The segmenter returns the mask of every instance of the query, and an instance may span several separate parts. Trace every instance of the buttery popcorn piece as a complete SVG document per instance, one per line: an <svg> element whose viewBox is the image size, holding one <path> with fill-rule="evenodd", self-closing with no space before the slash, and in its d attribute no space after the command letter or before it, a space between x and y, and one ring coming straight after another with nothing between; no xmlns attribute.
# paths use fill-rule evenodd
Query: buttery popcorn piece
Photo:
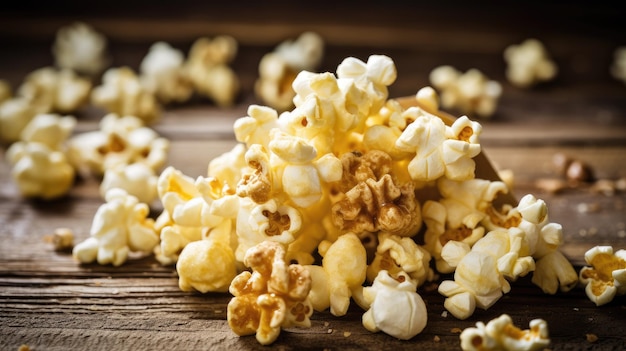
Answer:
<svg viewBox="0 0 626 351"><path fill-rule="evenodd" d="M514 85L521 88L527 88L540 82L553 79L557 73L557 66L551 59L544 45L539 40L530 38L524 41L521 44L508 46L504 51L504 58L507 63L506 78Z"/></svg>
<svg viewBox="0 0 626 351"><path fill-rule="evenodd" d="M184 55L181 51L174 48L165 42L156 42L150 48L148 53L141 62L140 67L140 79L143 85L159 99L162 103L179 102L185 102L193 95L193 87L190 80L185 74L184 69Z"/></svg>
<svg viewBox="0 0 626 351"><path fill-rule="evenodd" d="M291 86L296 77L299 72L304 70L311 71L315 70L320 63L323 55L324 47L323 39L317 34L313 32L304 32L295 41L287 40L278 45L273 52L268 53L263 56L259 64L259 77L255 83L254 89L257 96L262 102L275 109L281 111L285 111L293 107L293 100L295 93Z"/></svg>
<svg viewBox="0 0 626 351"><path fill-rule="evenodd" d="M502 92L501 85L497 82L489 79L480 71L476 69L471 69L463 73L451 66L444 65L437 67L431 71L429 78L432 85L440 91L441 103L444 108L451 109L459 109L462 113L471 115L475 114L480 117L487 118L492 116L496 110L497 104Z"/></svg>
<svg viewBox="0 0 626 351"><path fill-rule="evenodd" d="M10 84L6 80L0 79L0 105L4 102L8 100L12 97L12 89Z"/></svg>
<svg viewBox="0 0 626 351"><path fill-rule="evenodd" d="M308 271L301 266L296 264L288 265L285 261L285 249L280 243L265 241L247 250L243 263L253 271L244 271L234 278L229 289L230 293L234 296L228 304L227 315L228 324L236 334L242 336L256 334L257 341L263 345L268 345L274 342L284 327L311 327L309 318L313 311L308 298L311 286L311 278Z"/></svg>
<svg viewBox="0 0 626 351"><path fill-rule="evenodd" d="M154 221L148 217L149 213L149 208L146 204L138 202L137 198L118 188L108 190L105 197L106 203L100 206L94 216L89 238L75 246L73 250L73 257L82 263L91 263L95 261L102 265L111 264L118 266L126 262L129 252L136 252L151 253L159 243L159 238L154 228Z"/></svg>
<svg viewBox="0 0 626 351"><path fill-rule="evenodd" d="M615 296L626 294L626 250L619 250L614 252L612 246L597 246L588 250L585 254L585 260L588 265L582 268L579 274L580 283L585 285L585 290L587 297L598 306L606 304L612 301Z"/></svg>
<svg viewBox="0 0 626 351"><path fill-rule="evenodd" d="M615 79L620 80L626 83L626 46L622 46L615 49L613 53L613 61L610 68L610 73Z"/></svg>
<svg viewBox="0 0 626 351"><path fill-rule="evenodd" d="M421 332L427 324L427 313L425 303L416 291L418 284L405 273L401 271L393 275L385 270L381 270L376 277L372 286L363 288L363 294L370 307L362 317L363 326L371 332L383 331L387 334L399 339L408 340Z"/></svg>
<svg viewBox="0 0 626 351"><path fill-rule="evenodd" d="M146 125L157 121L160 117L161 111L161 107L154 94L142 85L140 80L136 73L129 67L121 67L108 69L103 75L102 80L102 84L93 89L91 95L91 102L95 105L103 108L109 112L124 116L130 115L140 118Z"/></svg>
<svg viewBox="0 0 626 351"><path fill-rule="evenodd" d="M0 103L0 142L7 144L20 140L21 132L38 113L34 106L32 106L28 100L22 97L18 97L16 98L12 98L4 102Z"/></svg>
<svg viewBox="0 0 626 351"><path fill-rule="evenodd" d="M191 47L184 69L197 92L211 99L219 106L231 106L234 102L240 89L240 84L239 79L234 70L227 65L235 58L238 48L238 43L232 36L222 35L211 39L203 37L196 40Z"/></svg>
<svg viewBox="0 0 626 351"><path fill-rule="evenodd" d="M109 63L109 59L107 49L107 38L88 24L80 22L77 22L70 25L62 27L57 31L55 41L52 49L57 67L69 69L92 76L94 76L104 70Z"/></svg>
<svg viewBox="0 0 626 351"><path fill-rule="evenodd" d="M106 169L100 185L100 193L103 198L108 191L113 188L119 188L123 189L128 193L138 198L139 202L150 204L157 198L157 185L158 177L152 168L142 163L133 163L128 165L119 165Z"/></svg>
<svg viewBox="0 0 626 351"><path fill-rule="evenodd" d="M482 322L477 322L475 327L470 327L463 330L460 335L461 347L464 351L536 351L543 350L549 346L550 342L548 328L546 321L542 319L535 319L530 321L529 325L530 329L522 330L514 325L510 316L506 314L502 315L488 322L486 325Z"/></svg>
<svg viewBox="0 0 626 351"><path fill-rule="evenodd" d="M51 67L44 67L30 73L22 84L18 89L17 94L26 99L32 104L39 113L46 113L50 112L67 113L73 112L84 106L89 101L92 85L90 81L77 75L74 71L67 69L58 70Z"/></svg>
<svg viewBox="0 0 626 351"><path fill-rule="evenodd" d="M37 142L45 145L52 150L64 152L66 147L65 143L72 133L76 124L76 118L72 116L62 116L54 114L39 114L35 116L21 132L21 140L28 143Z"/></svg>

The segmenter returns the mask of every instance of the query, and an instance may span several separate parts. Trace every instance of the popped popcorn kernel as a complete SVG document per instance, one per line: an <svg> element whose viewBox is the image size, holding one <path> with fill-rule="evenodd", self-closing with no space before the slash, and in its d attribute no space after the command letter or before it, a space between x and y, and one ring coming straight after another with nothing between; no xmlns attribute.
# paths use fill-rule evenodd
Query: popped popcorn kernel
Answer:
<svg viewBox="0 0 626 351"><path fill-rule="evenodd" d="M501 84L496 81L491 80L487 77L478 69L471 69L463 73L451 66L445 65L437 67L431 71L429 78L432 85L440 91L441 103L444 108L460 110L462 113L470 115L476 114L478 117L487 118L491 117L495 112L497 104L502 92Z"/></svg>
<svg viewBox="0 0 626 351"><path fill-rule="evenodd" d="M150 47L149 51L140 64L140 80L143 85L163 103L180 102L184 102L190 99L193 93L193 87L190 80L185 74L183 67L185 58L183 53L166 42L159 41L155 43Z"/></svg>
<svg viewBox="0 0 626 351"><path fill-rule="evenodd" d="M0 104L10 99L13 95L11 86L9 82L3 79L0 79Z"/></svg>
<svg viewBox="0 0 626 351"><path fill-rule="evenodd" d="M5 101L0 104L0 141L4 144L9 144L19 140L21 136L21 132L38 113L37 109L24 97L14 97Z"/></svg>
<svg viewBox="0 0 626 351"><path fill-rule="evenodd" d="M313 311L308 298L311 286L311 278L307 270L296 264L287 265L285 261L285 249L280 243L266 241L248 249L245 255L244 264L253 270L240 273L234 278L229 288L230 293L234 296L228 304L227 316L228 324L235 333L240 336L255 334L258 342L263 345L269 345L275 341L283 327L311 327L309 318Z"/></svg>
<svg viewBox="0 0 626 351"><path fill-rule="evenodd" d="M610 73L615 79L620 80L626 83L626 46L620 46L615 49L613 53L613 59L612 63L610 67Z"/></svg>
<svg viewBox="0 0 626 351"><path fill-rule="evenodd" d="M505 48L503 55L507 65L506 76L509 81L514 85L521 88L528 88L540 82L552 80L556 75L558 68L551 58L542 42L534 38L530 38L517 45L511 45Z"/></svg>
<svg viewBox="0 0 626 351"><path fill-rule="evenodd" d="M536 351L545 349L550 343L548 328L546 321L542 319L533 319L529 324L530 329L522 330L513 324L511 317L506 314L502 315L488 322L486 325L482 322L477 322L475 327L471 327L464 329L460 335L461 347L464 351L491 351L502 350L506 351L521 350Z"/></svg>
<svg viewBox="0 0 626 351"><path fill-rule="evenodd" d="M56 65L61 68L66 69L70 69L79 73L94 76L103 71L109 64L110 58L108 52L108 42L105 35L97 31L89 24L82 22L77 22L62 27L57 31L52 49Z"/></svg>
<svg viewBox="0 0 626 351"><path fill-rule="evenodd" d="M626 294L626 250L619 250L614 252L612 246L597 246L588 250L585 254L585 260L588 265L582 268L579 274L579 279L581 284L585 285L585 291L589 299L599 306L606 304L612 301L615 296Z"/></svg>
<svg viewBox="0 0 626 351"><path fill-rule="evenodd" d="M88 80L77 75L74 71L67 69L58 70L52 67L45 67L36 70L28 74L24 81L18 88L17 95L26 99L40 113L58 112L59 113L70 113L76 111L88 103L90 94L92 90L92 83Z"/></svg>

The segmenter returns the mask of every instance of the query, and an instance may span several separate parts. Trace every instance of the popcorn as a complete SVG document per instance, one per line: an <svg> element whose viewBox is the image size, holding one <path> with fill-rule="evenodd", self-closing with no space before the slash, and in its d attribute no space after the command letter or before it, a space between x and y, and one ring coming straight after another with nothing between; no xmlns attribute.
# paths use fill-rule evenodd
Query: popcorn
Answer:
<svg viewBox="0 0 626 351"><path fill-rule="evenodd" d="M245 143L248 148L255 144L259 144L267 148L271 139L270 134L271 130L278 127L278 115L277 111L270 107L255 105L250 105L247 110L248 116L237 119L234 124L234 133L238 142Z"/></svg>
<svg viewBox="0 0 626 351"><path fill-rule="evenodd" d="M11 174L14 181L17 185L21 194L26 197L32 197L41 198L47 200L58 198L68 193L74 182L75 171L66 158L64 152L53 150L43 143L35 142L27 142L22 141L12 144L7 151L7 159L12 165Z"/></svg>
<svg viewBox="0 0 626 351"><path fill-rule="evenodd" d="M152 168L142 163L134 163L127 165L118 165L105 170L104 176L100 185L100 193L103 198L108 191L113 188L119 188L123 189L128 193L138 198L139 202L150 204L157 198L157 183L158 177Z"/></svg>
<svg viewBox="0 0 626 351"><path fill-rule="evenodd" d="M311 284L311 278L307 270L296 264L287 265L285 261L285 252L283 247L280 243L266 241L251 248L246 252L244 264L252 269L252 272L244 271L234 278L229 289L233 297L228 304L227 315L228 324L235 333L241 336L255 334L257 341L263 345L268 345L274 342L279 335L282 328L293 327L311 327L309 318L313 310L308 300Z"/></svg>
<svg viewBox="0 0 626 351"><path fill-rule="evenodd" d="M587 297L598 306L606 304L612 301L615 296L626 294L626 250L619 250L614 252L612 246L596 246L585 252L585 262L591 266L586 266L581 269L579 275L580 283L585 285L585 290Z"/></svg>
<svg viewBox="0 0 626 351"><path fill-rule="evenodd" d="M502 92L501 85L497 82L489 79L480 71L476 69L471 69L464 73L462 73L451 66L444 65L437 67L431 71L429 78L432 85L440 91L442 107L449 109L457 109L466 114L475 114L480 117L487 118L493 115L497 106L497 103Z"/></svg>
<svg viewBox="0 0 626 351"><path fill-rule="evenodd" d="M62 251L72 249L74 245L74 234L72 230L68 228L58 228L54 230L50 240L54 247L55 251Z"/></svg>
<svg viewBox="0 0 626 351"><path fill-rule="evenodd" d="M488 322L486 325L482 322L477 322L475 327L470 327L463 330L460 335L461 344L461 348L465 351L514 350L525 350L530 351L539 350L543 350L549 346L550 342L547 323L541 319L535 319L530 321L529 325L530 329L522 330L513 325L511 317L506 314L502 315Z"/></svg>
<svg viewBox="0 0 626 351"><path fill-rule="evenodd" d="M615 79L620 80L626 83L626 46L621 46L623 47L618 47L614 50L613 55L613 61L610 67L610 73Z"/></svg>
<svg viewBox="0 0 626 351"><path fill-rule="evenodd" d="M65 143L72 133L76 124L76 119L72 116L62 116L54 114L39 114L35 116L21 132L21 140L28 143L37 142L45 145L52 150L59 151L65 151Z"/></svg>
<svg viewBox="0 0 626 351"><path fill-rule="evenodd" d="M417 283L409 277L406 273L401 271L394 275L382 269L376 277L371 287L365 287L363 293L366 300L370 306L362 318L363 326L371 332L383 331L387 334L402 340L408 340L420 333L425 328L427 321L426 305L420 296L416 293Z"/></svg>
<svg viewBox="0 0 626 351"><path fill-rule="evenodd" d="M94 76L103 71L109 63L109 59L107 51L107 38L89 25L81 22L76 22L72 24L61 28L57 31L55 39L52 49L55 61L57 66L63 69L70 69L83 74Z"/></svg>
<svg viewBox="0 0 626 351"><path fill-rule="evenodd" d="M552 79L556 76L558 70L556 65L551 59L544 45L538 39L527 39L518 45L511 45L506 48L503 55L507 65L506 76L509 81L514 85L521 88L528 88L542 81L548 81Z"/></svg>
<svg viewBox="0 0 626 351"><path fill-rule="evenodd" d="M131 115L141 119L146 124L155 123L160 117L161 111L161 107L154 94L142 85L140 79L131 68L125 66L107 70L102 77L102 84L94 88L91 94L91 102L95 105L103 108L109 112L117 114L121 116Z"/></svg>
<svg viewBox="0 0 626 351"><path fill-rule="evenodd" d="M89 80L79 77L74 71L67 69L57 70L51 67L44 67L30 73L22 84L18 89L17 94L30 102L38 112L43 113L54 112L65 113L69 113L77 110L88 102L91 91L92 85Z"/></svg>
<svg viewBox="0 0 626 351"><path fill-rule="evenodd" d="M76 169L81 173L99 176L104 175L105 171L120 166L125 166L135 163L142 163L156 172L166 163L169 146L169 141L161 137L152 129L143 125L142 119L132 116L121 116L114 114L108 114L102 118L99 124L100 130L78 134L69 139L68 148L68 157Z"/></svg>
<svg viewBox="0 0 626 351"><path fill-rule="evenodd" d="M262 102L275 109L280 111L284 111L293 107L293 100L295 93L291 86L297 74L302 70L313 71L320 63L322 59L324 48L324 43L322 38L317 34L313 32L304 32L295 41L287 40L278 45L273 52L268 53L263 56L259 64L259 77L255 83L254 89L257 96Z"/></svg>
<svg viewBox="0 0 626 351"><path fill-rule="evenodd" d="M138 202L137 198L118 188L108 190L105 197L106 203L100 206L94 216L89 238L75 246L73 250L73 257L81 263L91 263L95 261L102 265L111 264L117 267L126 261L130 252L136 252L151 253L159 242L159 238L154 228L154 221L148 217L149 213L149 208L146 204Z"/></svg>
<svg viewBox="0 0 626 351"><path fill-rule="evenodd" d="M12 91L11 86L8 81L1 79L0 80L0 105L4 102L8 100L12 97Z"/></svg>
<svg viewBox="0 0 626 351"><path fill-rule="evenodd" d="M212 39L206 38L199 38L193 44L190 50L184 69L197 92L211 99L219 106L223 107L232 105L240 89L239 79L236 74L228 65L235 58L238 48L237 41L232 37L224 35Z"/></svg>
<svg viewBox="0 0 626 351"><path fill-rule="evenodd" d="M38 113L36 109L32 106L28 100L22 97L18 97L16 98L12 98L0 104L0 142L8 144L19 140L22 131L26 126Z"/></svg>
<svg viewBox="0 0 626 351"><path fill-rule="evenodd" d="M150 48L148 53L141 62L140 67L140 80L143 85L163 103L178 102L185 102L193 95L193 87L189 79L185 74L184 69L184 55L181 51L174 48L165 42L156 42Z"/></svg>
<svg viewBox="0 0 626 351"><path fill-rule="evenodd" d="M378 236L378 243L375 256L373 260L367 268L367 277L370 282L374 281L381 271L385 270L394 277L402 272L408 275L410 279L415 282L416 287L422 285L425 281L429 281L433 279L434 273L429 266L431 258L430 253L418 245L413 239L405 237L401 237L384 232L380 232Z"/></svg>

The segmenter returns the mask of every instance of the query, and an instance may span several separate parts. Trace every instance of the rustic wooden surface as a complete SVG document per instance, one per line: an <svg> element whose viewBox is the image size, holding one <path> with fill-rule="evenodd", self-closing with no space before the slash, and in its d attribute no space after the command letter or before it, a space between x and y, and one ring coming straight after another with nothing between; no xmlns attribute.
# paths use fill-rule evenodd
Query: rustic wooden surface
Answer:
<svg viewBox="0 0 626 351"><path fill-rule="evenodd" d="M437 65L450 64L462 70L478 68L504 85L497 115L483 122L482 148L498 169L511 169L515 175L515 196L531 193L547 201L551 220L563 224L565 240L562 250L578 270L584 265L583 252L597 244L626 248L626 193L608 196L591 192L588 187L578 187L553 195L535 186L538 179L557 176L551 160L558 151L589 163L598 178L615 179L626 176L626 85L611 78L608 71L614 49L626 39L620 25L620 9L606 6L586 7L579 4L476 8L457 2L455 8L395 4L395 8L358 6L350 2L333 7L332 13L316 7L223 6L216 11L210 5L184 1L176 13L160 2L151 7L146 2L128 3L128 13L116 7L125 4L121 1L89 11L79 2L66 1L71 5L66 11L56 7L32 8L29 1L11 5L0 14L0 76L17 85L29 71L53 63L49 48L56 28L76 19L87 20L110 37L115 66L126 65L136 68L152 41L166 40L185 51L196 37L230 33L242 44L234 65L244 87L235 107L222 109L203 99L179 106L170 106L155 129L173 142L168 163L193 177L205 174L209 160L234 146L232 124L255 100L252 89L260 57L280 41L311 29L323 35L328 43L322 69L333 72L343 57L354 56L365 60L370 53L385 53L395 60L400 77L390 90L391 97L410 95L428 83L428 72ZM0 350L17 350L22 343L36 350L183 350L264 350L253 337L237 337L225 323L229 294L204 294L180 292L174 267L163 267L150 257L131 260L121 267L77 264L68 252L57 252L43 239L58 227L72 228L78 243L87 237L94 213L103 202L97 193L97 181L79 181L66 198L50 202L22 199L10 177L2 149L0 160ZM362 311L353 307L345 317L334 317L328 312L313 314L311 329L285 329L271 348L283 350L405 349L460 350L458 330L507 312L518 326L526 328L530 319L543 318L549 323L552 350L622 350L626 342L626 300L623 296L600 308L588 300L580 287L566 293L545 296L527 277L513 283L512 290L488 310L479 310L466 321L443 315L443 298L430 283L419 290L428 307L428 324L423 333L408 341L400 341L381 333L371 334L360 325ZM544 41L560 68L558 79L531 90L518 90L504 81L503 48L532 36ZM103 111L93 108L80 112L77 132L95 129ZM590 212L580 212L581 204L596 209ZM597 341L589 341L587 335L597 335Z"/></svg>

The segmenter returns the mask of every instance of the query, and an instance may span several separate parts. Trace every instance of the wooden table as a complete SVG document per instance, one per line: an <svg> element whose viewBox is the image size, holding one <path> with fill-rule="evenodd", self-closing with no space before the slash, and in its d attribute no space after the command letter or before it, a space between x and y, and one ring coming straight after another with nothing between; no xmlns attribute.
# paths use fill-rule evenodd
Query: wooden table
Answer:
<svg viewBox="0 0 626 351"><path fill-rule="evenodd" d="M89 12L79 6L65 13L49 5L26 15L18 3L0 14L2 53L0 57L0 75L17 85L29 71L52 63L49 48L56 28L80 17L109 35L115 66L126 65L136 68L151 42L164 39L185 51L196 37L230 33L240 41L240 51L233 65L242 82L242 94L233 108L219 108L200 98L192 103L168 107L155 130L172 141L168 163L194 178L205 173L209 161L236 144L231 127L235 119L245 115L248 104L257 103L252 90L260 58L280 41L311 29L326 37L327 47L322 69L333 72L341 60L349 55L365 59L371 53L385 53L395 60L400 75L390 91L390 96L409 96L428 83L428 73L439 64L450 64L461 70L477 68L504 85L497 113L491 120L480 120L484 128L481 144L496 168L513 170L517 198L531 192L548 203L550 220L563 224L565 240L562 250L578 270L584 265L584 252L595 245L613 245L615 249L626 248L626 193L620 191L611 196L592 192L587 185L552 194L536 186L537 179L557 176L551 159L559 152L589 163L598 179L616 179L626 176L626 85L611 78L608 71L614 49L625 42L618 22L620 9L584 7L575 3L567 7L546 6L473 8L457 3L458 12L434 5L422 7L397 3L391 7L336 5L333 12L284 4L279 8L225 5L218 12L203 3L183 2L176 17L161 4L133 17L141 7L129 5L129 13L114 10ZM95 211L103 202L97 191L98 181L78 181L67 197L49 203L21 198L13 181L2 149L0 167L0 350L17 350L22 343L36 350L118 350L141 349L183 350L264 350L253 337L237 337L226 324L226 307L231 295L180 292L175 267L160 265L151 257L130 261L120 267L77 264L68 252L56 252L44 238L60 226L74 230L77 243L87 237ZM622 350L626 344L626 299L620 296L607 305L596 307L579 287L569 292L545 295L525 277L511 284L513 289L488 310L478 310L468 319L462 321L444 313L443 298L430 283L418 289L428 306L428 325L422 333L409 341L400 341L381 333L370 333L361 326L362 311L353 306L345 317L333 317L329 312L313 313L311 328L284 330L271 348L283 350L417 349L434 350L460 349L459 331L507 312L517 326L527 329L530 319L543 318L549 323L552 350ZM537 37L546 44L560 68L558 79L530 90L516 89L505 81L502 49L529 37ZM78 115L77 133L95 129L103 111L90 107Z"/></svg>

